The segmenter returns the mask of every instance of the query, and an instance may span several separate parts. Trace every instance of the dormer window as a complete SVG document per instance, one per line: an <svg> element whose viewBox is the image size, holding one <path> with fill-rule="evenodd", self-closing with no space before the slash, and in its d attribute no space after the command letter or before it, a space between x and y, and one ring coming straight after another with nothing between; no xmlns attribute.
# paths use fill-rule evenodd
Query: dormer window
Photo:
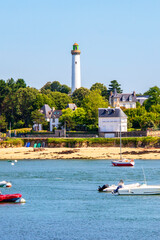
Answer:
<svg viewBox="0 0 160 240"><path fill-rule="evenodd" d="M125 101L125 97L123 95L122 97L122 101Z"/></svg>
<svg viewBox="0 0 160 240"><path fill-rule="evenodd" d="M130 94L129 99L129 101L132 101L132 96Z"/></svg>

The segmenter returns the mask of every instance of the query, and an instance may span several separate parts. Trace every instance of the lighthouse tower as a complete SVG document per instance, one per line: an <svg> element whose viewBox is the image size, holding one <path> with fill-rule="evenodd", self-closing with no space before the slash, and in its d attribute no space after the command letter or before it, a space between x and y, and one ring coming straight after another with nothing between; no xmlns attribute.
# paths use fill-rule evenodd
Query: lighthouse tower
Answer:
<svg viewBox="0 0 160 240"><path fill-rule="evenodd" d="M81 87L81 80L80 65L80 55L81 51L79 50L79 46L76 42L73 46L73 50L71 50L72 58L72 94L74 91L75 90Z"/></svg>

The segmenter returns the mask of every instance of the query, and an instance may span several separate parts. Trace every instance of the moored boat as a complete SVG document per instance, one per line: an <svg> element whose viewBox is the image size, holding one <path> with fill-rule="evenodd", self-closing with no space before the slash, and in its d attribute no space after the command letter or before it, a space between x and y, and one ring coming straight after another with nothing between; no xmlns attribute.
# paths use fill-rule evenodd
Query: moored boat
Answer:
<svg viewBox="0 0 160 240"><path fill-rule="evenodd" d="M160 185L151 185L143 184L138 186L137 186L130 188L131 187L125 188L119 188L117 192L118 195L160 195Z"/></svg>
<svg viewBox="0 0 160 240"><path fill-rule="evenodd" d="M15 202L19 200L22 196L21 194L17 193L15 194L7 194L3 195L5 194L0 194L0 203L3 202Z"/></svg>
<svg viewBox="0 0 160 240"><path fill-rule="evenodd" d="M132 160L128 159L123 159L119 160L114 160L112 161L112 165L115 166L123 167L123 166L127 167L131 167L135 165L135 163L133 159Z"/></svg>
<svg viewBox="0 0 160 240"><path fill-rule="evenodd" d="M9 182L5 181L1 181L0 183L0 187L8 187L8 188L12 186L13 185Z"/></svg>

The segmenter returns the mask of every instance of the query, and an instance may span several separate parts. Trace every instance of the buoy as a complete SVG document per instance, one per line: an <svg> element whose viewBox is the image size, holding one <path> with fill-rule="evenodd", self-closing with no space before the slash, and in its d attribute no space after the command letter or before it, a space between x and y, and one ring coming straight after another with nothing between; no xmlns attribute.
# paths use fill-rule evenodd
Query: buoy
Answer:
<svg viewBox="0 0 160 240"><path fill-rule="evenodd" d="M26 203L26 200L24 198L20 198L22 199L19 199L19 203Z"/></svg>
<svg viewBox="0 0 160 240"><path fill-rule="evenodd" d="M13 161L11 164L12 165L14 165Z"/></svg>
<svg viewBox="0 0 160 240"><path fill-rule="evenodd" d="M16 162L17 162L17 160L13 160Z"/></svg>

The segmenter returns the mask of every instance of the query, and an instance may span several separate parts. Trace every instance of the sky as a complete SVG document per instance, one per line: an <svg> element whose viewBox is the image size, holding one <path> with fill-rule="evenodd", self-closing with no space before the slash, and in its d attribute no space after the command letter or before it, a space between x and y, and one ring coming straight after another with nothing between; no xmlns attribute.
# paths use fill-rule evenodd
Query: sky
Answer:
<svg viewBox="0 0 160 240"><path fill-rule="evenodd" d="M66 84L71 87L71 72L72 54L71 56L72 45L77 42L81 51L81 79L83 87L90 88L94 83L99 82L104 84L108 88L111 80L117 80L125 94L135 91L138 93L143 93L155 85L160 86L160 13L159 15L160 4L160 0L81 0L77 1L73 0L6 0L0 2L0 79L6 80L12 77L15 81L19 78L23 78L28 86L39 89L48 82L58 81L62 84Z"/></svg>

